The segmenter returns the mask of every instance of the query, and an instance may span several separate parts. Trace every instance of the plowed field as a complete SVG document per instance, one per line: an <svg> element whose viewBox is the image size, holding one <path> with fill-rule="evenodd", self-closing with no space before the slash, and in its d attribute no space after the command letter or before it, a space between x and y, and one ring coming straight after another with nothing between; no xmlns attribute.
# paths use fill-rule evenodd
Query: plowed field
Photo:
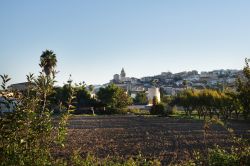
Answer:
<svg viewBox="0 0 250 166"><path fill-rule="evenodd" d="M68 149L61 153L71 153L72 150L81 148L80 152L83 156L89 153L93 154L97 157L102 158L109 156L118 156L124 158L132 157L138 155L139 153L145 157L150 159L157 158L165 165L171 162L177 162L188 159L192 156L192 152L197 149L204 150L205 146L204 142L203 121L194 120L176 119L164 117L126 116L98 116L94 117L72 116L69 121L69 127L67 139L66 149ZM210 128L206 138L207 146L211 147L216 144L223 146L229 146L233 144L229 139L229 133L222 127L218 125L212 125ZM250 123L244 122L234 121L229 124L235 131L235 133L250 138Z"/></svg>

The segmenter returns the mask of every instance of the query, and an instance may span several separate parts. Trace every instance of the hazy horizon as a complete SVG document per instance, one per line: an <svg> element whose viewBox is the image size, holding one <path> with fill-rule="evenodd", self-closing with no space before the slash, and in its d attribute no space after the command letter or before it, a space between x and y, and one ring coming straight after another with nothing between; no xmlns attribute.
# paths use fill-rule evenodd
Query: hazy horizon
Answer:
<svg viewBox="0 0 250 166"><path fill-rule="evenodd" d="M200 72L221 69L234 69L241 70L244 65L244 58L250 58L250 1L244 0L235 1L231 0L210 0L205 1L189 0L170 1L162 0L157 1L143 0L135 0L119 1L111 0L103 1L99 0L91 1L74 0L70 1L60 0L51 1L47 0L41 1L23 0L0 1L0 17L1 21L0 36L0 74L8 74L12 79L11 83L25 82L25 75L30 72L38 75L39 67L39 59L42 52L46 49L51 49L56 53L58 61L57 67L58 73L57 80L60 85L68 80L70 73L75 83L84 81L88 84L102 84L107 82L124 67L127 76L140 78L146 76L151 76L169 71L173 73L187 71L196 70Z"/></svg>

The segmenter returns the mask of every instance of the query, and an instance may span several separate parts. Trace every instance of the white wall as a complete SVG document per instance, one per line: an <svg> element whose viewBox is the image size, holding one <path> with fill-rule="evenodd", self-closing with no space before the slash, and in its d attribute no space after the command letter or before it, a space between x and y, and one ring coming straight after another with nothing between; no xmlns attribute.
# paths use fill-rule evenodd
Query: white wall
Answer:
<svg viewBox="0 0 250 166"><path fill-rule="evenodd" d="M151 87L153 88L149 88L147 92L148 93L147 96L148 100L151 101L152 101L154 97L156 97L159 103L160 101L160 92L159 88Z"/></svg>

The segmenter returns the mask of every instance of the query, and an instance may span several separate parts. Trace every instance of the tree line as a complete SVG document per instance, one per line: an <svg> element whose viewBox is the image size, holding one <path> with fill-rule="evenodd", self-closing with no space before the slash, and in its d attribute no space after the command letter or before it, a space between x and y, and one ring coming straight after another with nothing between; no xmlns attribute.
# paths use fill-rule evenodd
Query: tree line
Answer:
<svg viewBox="0 0 250 166"><path fill-rule="evenodd" d="M104 114L117 113L122 109L126 108L127 106L132 104L132 100L130 96L126 92L126 91L120 88L113 84L111 84L105 87L101 87L98 92L94 96L93 89L92 85L87 86L86 84L76 84L72 85L72 84L69 80L67 85L66 83L63 87L55 87L54 92L50 95L51 107L56 112L66 110L74 109L76 113L84 113L88 112Z"/></svg>
<svg viewBox="0 0 250 166"><path fill-rule="evenodd" d="M180 93L174 97L170 104L180 106L184 109L186 115L191 116L194 110L197 111L199 118L204 117L202 118L217 116L222 119L226 120L230 118L234 115L238 119L241 113L246 120L249 116L250 112L250 70L247 58L245 61L245 66L243 70L243 77L237 79L236 85L236 89L227 89L223 91L209 89L199 90L192 89L188 89Z"/></svg>

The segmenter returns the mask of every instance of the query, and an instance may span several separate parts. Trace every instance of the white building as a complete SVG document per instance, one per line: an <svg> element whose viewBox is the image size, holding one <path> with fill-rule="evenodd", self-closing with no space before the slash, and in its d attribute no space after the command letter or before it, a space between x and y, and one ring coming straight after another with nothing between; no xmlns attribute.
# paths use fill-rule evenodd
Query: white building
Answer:
<svg viewBox="0 0 250 166"><path fill-rule="evenodd" d="M160 99L160 92L159 88L153 87L152 88L148 88L148 91L146 92L147 94L148 101L153 101L153 98L156 97L158 102L162 101Z"/></svg>
<svg viewBox="0 0 250 166"><path fill-rule="evenodd" d="M199 75L193 75L186 77L185 80L190 81L197 81L201 78L200 77Z"/></svg>
<svg viewBox="0 0 250 166"><path fill-rule="evenodd" d="M123 67L120 74L116 74L113 76L113 80L111 80L111 82L116 83L118 83L131 82L131 78L127 77L126 78L126 73L125 72Z"/></svg>
<svg viewBox="0 0 250 166"><path fill-rule="evenodd" d="M113 77L113 79L115 82L119 82L120 80L120 75L119 74L115 74Z"/></svg>

